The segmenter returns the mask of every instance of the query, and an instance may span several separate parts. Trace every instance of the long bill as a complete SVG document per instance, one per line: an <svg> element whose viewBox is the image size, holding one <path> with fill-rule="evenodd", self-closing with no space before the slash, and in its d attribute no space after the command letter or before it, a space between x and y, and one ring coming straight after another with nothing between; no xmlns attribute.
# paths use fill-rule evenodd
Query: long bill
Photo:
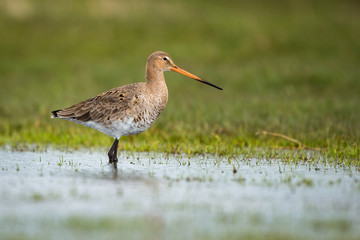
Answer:
<svg viewBox="0 0 360 240"><path fill-rule="evenodd" d="M181 74L196 80L203 83L211 86L220 90L224 90L223 89L209 82L198 77L197 76L190 73L185 70L180 68L175 65L170 69L173 71Z"/></svg>

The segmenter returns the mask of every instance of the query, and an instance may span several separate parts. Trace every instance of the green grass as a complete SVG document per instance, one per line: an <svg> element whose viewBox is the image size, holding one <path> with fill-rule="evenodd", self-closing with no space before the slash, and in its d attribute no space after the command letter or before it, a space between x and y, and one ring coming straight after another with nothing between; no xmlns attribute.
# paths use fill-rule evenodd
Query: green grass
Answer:
<svg viewBox="0 0 360 240"><path fill-rule="evenodd" d="M224 88L224 91L219 91L174 73L165 73L170 94L168 106L155 125L142 135L121 138L120 148L125 150L197 153L208 153L231 155L256 152L264 148L267 156L272 154L275 147L297 147L293 142L269 136L255 135L259 131L277 132L295 138L310 148L322 148L322 154L341 161L345 159L357 163L360 155L360 30L360 5L355 1L254 1L250 3L235 1L134 1L85 1L49 3L29 0L20 2L8 1L0 4L0 145L8 145L20 149L30 145L42 149L47 146L71 148L88 147L110 147L112 139L94 130L69 122L50 119L50 111L71 105L114 87L144 80L145 61L150 53L157 50L167 51L179 66Z"/></svg>

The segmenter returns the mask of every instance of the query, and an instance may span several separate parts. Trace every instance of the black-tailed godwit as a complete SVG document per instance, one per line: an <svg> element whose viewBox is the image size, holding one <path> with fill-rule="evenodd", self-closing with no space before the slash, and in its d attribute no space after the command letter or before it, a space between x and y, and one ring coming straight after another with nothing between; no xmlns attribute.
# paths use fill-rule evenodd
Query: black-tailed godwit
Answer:
<svg viewBox="0 0 360 240"><path fill-rule="evenodd" d="M147 60L146 71L146 82L140 82L118 87L102 93L94 97L64 109L52 111L52 118L60 118L76 122L95 129L115 138L115 140L108 153L109 163L117 164L117 151L119 138L123 136L139 134L152 126L165 107L168 99L168 91L163 72L169 70L180 73L186 76L216 88L221 90L223 89L190 73L176 66L168 54L164 52L158 51L151 54Z"/></svg>

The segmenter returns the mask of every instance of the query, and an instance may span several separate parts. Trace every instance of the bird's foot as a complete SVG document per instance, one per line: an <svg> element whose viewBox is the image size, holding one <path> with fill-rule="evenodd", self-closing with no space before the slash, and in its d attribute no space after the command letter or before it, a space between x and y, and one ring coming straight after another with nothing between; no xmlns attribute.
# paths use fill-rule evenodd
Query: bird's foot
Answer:
<svg viewBox="0 0 360 240"><path fill-rule="evenodd" d="M115 155L110 156L109 154L109 164L117 164L118 160L117 156L116 155L114 156Z"/></svg>
<svg viewBox="0 0 360 240"><path fill-rule="evenodd" d="M116 155L112 156L109 156L109 162L108 164L113 166L114 170L114 179L118 178L117 177L117 167L118 157L117 159Z"/></svg>

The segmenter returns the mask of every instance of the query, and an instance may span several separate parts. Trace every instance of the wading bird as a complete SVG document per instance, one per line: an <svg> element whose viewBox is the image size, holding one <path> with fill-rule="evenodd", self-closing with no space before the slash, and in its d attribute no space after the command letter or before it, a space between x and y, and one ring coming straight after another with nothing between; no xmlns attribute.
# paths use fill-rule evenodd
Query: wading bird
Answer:
<svg viewBox="0 0 360 240"><path fill-rule="evenodd" d="M140 133L152 126L165 107L168 99L168 91L163 72L166 71L174 71L201 82L221 90L221 88L190 73L176 66L168 54L162 51L158 51L151 54L147 60L146 69L146 82L140 82L118 87L102 93L94 97L76 104L70 107L59 110L52 111L52 118L59 118L69 120L95 129L101 132L116 139L108 151L109 163L116 165L118 160L117 155L118 142L120 137L128 135L135 135Z"/></svg>

